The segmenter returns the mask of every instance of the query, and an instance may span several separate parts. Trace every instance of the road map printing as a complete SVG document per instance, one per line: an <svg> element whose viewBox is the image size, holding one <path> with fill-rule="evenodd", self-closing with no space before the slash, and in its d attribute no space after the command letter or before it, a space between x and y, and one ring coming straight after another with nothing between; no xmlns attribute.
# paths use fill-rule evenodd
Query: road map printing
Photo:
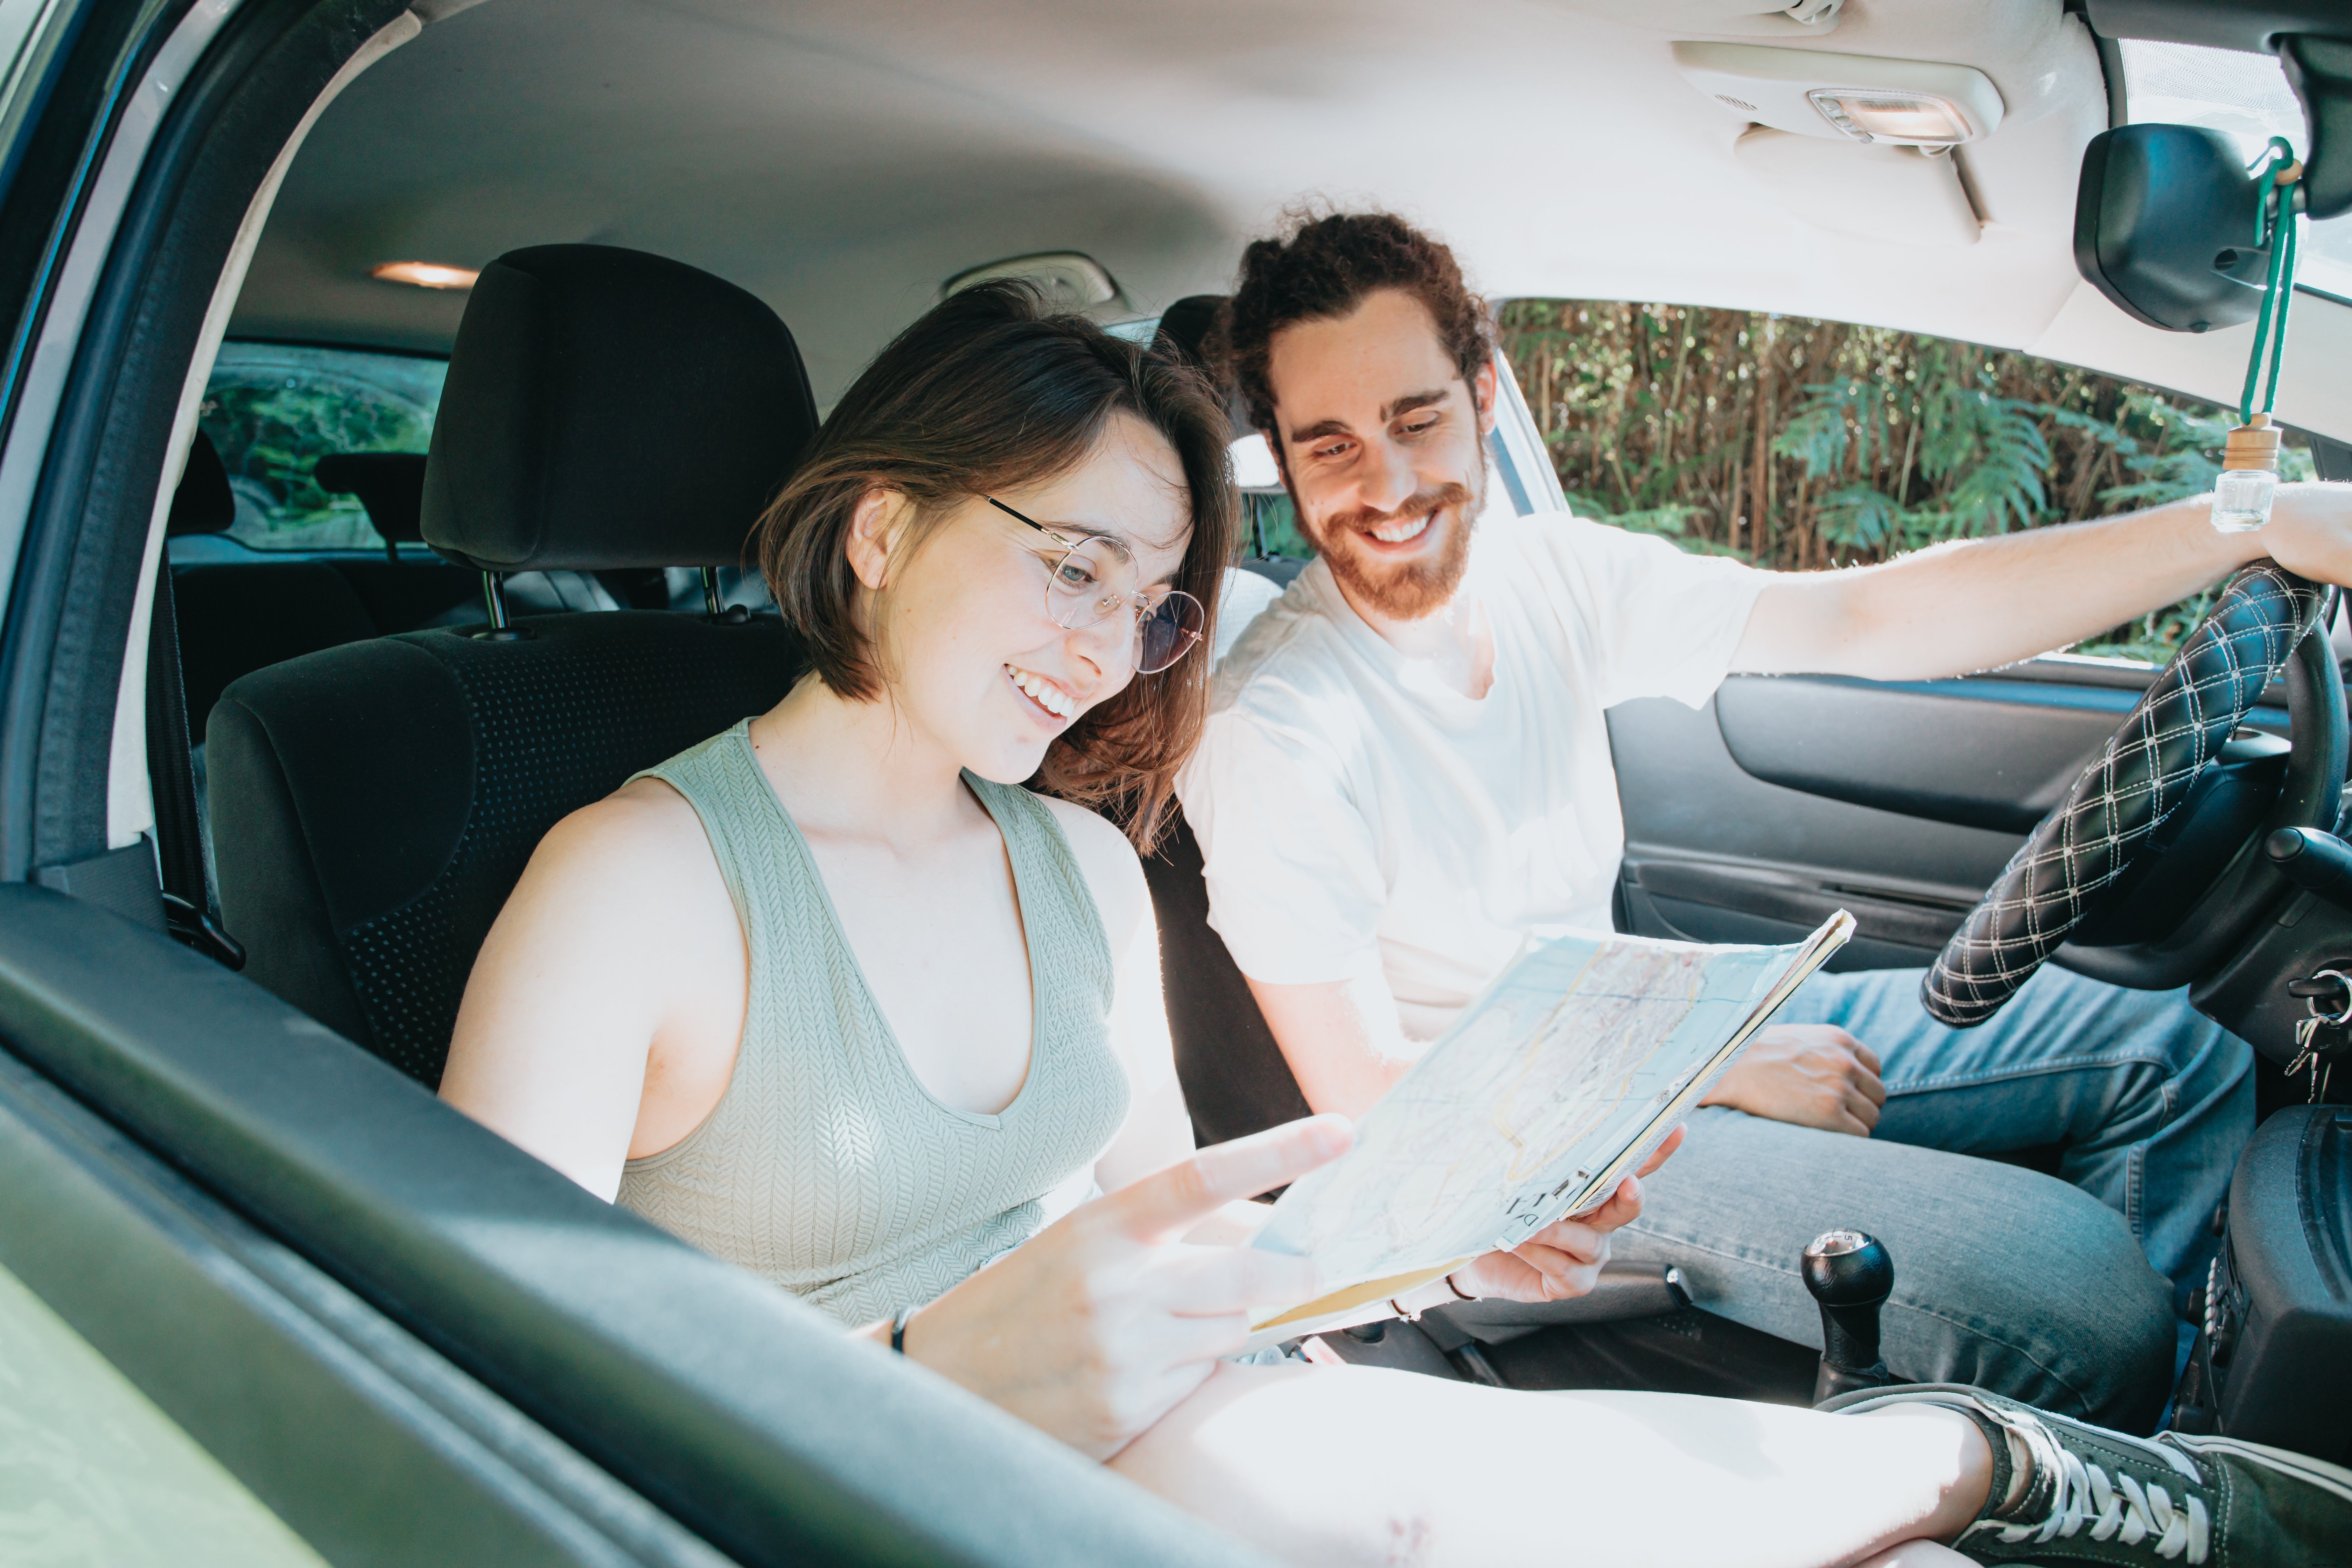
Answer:
<svg viewBox="0 0 2352 1568"><path fill-rule="evenodd" d="M1622 936L1567 936L1530 946L1360 1121L1351 1151L1291 1185L1252 1245L1314 1259L1331 1295L1260 1318L1260 1329L1319 1318L1369 1298L1348 1288L1376 1284L1375 1296L1395 1294L1487 1251L1511 1248L1556 1220L1597 1205L1681 1121L1790 992L1853 933L1853 918L1841 910L1803 942L1780 946L1703 945Z"/></svg>

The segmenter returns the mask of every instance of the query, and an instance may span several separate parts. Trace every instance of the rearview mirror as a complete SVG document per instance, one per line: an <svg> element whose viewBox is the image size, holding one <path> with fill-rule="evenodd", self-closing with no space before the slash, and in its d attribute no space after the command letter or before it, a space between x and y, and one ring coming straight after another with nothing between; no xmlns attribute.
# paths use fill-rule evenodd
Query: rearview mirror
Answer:
<svg viewBox="0 0 2352 1568"><path fill-rule="evenodd" d="M2093 139L2085 152L2078 191L2074 235L2076 265L2083 277L2135 320L2166 330L2200 332L2252 320L2260 308L2269 258L2262 241L2261 180L2246 167L2231 138L2215 130L2174 124L2141 123L2110 130Z"/></svg>

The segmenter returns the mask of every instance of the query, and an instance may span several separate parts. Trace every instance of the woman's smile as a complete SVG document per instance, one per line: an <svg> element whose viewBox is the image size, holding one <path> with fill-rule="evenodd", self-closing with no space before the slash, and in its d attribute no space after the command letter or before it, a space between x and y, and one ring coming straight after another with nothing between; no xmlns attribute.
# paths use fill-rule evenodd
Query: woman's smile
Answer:
<svg viewBox="0 0 2352 1568"><path fill-rule="evenodd" d="M1049 678L1008 663L1003 668L1009 681L1022 696L1024 700L1056 727L1066 724L1075 718L1080 706L1076 699L1065 689Z"/></svg>

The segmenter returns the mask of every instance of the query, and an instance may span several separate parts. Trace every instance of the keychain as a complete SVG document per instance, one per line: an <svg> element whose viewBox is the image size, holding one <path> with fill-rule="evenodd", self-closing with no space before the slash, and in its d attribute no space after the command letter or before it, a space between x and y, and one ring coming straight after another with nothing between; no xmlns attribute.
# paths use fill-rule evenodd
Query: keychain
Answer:
<svg viewBox="0 0 2352 1568"><path fill-rule="evenodd" d="M2285 1069L2288 1076L2308 1071L2311 1079L2307 1103L2317 1103L2327 1089L2334 1058L2352 1044L2352 1033L2346 1026L2352 1024L2352 978L2338 970L2321 970L2306 981L2294 983L2289 991L2304 995L2308 1016L2294 1026L2296 1053ZM2342 1007L2333 1013L2323 1011L2320 998L2332 993L2341 996Z"/></svg>

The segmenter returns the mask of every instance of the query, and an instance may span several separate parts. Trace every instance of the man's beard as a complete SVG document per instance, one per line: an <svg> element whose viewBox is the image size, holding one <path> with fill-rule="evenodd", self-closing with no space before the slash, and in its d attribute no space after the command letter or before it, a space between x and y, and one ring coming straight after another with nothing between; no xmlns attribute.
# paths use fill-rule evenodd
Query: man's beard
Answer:
<svg viewBox="0 0 2352 1568"><path fill-rule="evenodd" d="M1451 483L1421 490L1390 512L1360 508L1322 521L1314 530L1321 557L1353 601L1393 620L1420 620L1449 603L1465 575L1481 495L1462 484ZM1386 565L1372 559L1355 542L1360 533L1370 528L1432 513L1429 527L1450 530L1434 557Z"/></svg>

